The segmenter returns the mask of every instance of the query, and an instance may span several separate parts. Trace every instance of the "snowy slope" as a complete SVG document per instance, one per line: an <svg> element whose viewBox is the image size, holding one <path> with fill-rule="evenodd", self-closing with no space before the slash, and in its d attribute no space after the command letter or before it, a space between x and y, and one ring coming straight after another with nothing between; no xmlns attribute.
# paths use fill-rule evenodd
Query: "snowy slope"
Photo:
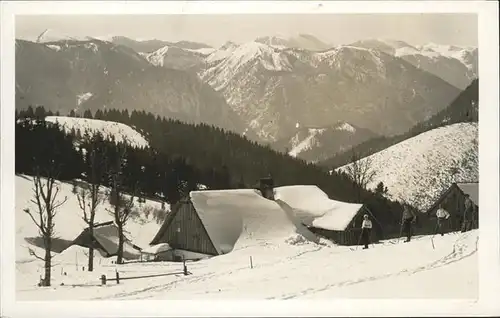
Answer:
<svg viewBox="0 0 500 318"><path fill-rule="evenodd" d="M147 140L138 132L130 126L121 123L94 119L80 118L57 116L48 116L44 119L48 122L57 123L64 128L66 132L70 132L73 128L76 131L80 130L82 136L87 130L91 133L96 132L101 132L105 138L115 137L116 142L121 142L125 141L134 147L143 148L149 147Z"/></svg>
<svg viewBox="0 0 500 318"><path fill-rule="evenodd" d="M469 52L473 51L477 48L473 47L469 47L450 45L445 45L433 43L429 43L422 46L416 46L419 50L426 53L431 54L435 52L443 56L447 56L459 60L464 64L468 64L468 60L464 60L464 56Z"/></svg>
<svg viewBox="0 0 500 318"><path fill-rule="evenodd" d="M15 220L16 224L16 262L29 262L33 261L33 257L28 254L28 247L40 252L42 250L26 242L26 238L33 238L39 236L38 230L29 216L23 210L27 208L34 213L36 213L36 207L31 201L33 198L33 183L31 177L27 176L16 176ZM62 240L71 241L77 237L86 226L82 219L83 213L79 206L78 200L76 195L72 193L73 186L71 184L58 182L57 184L60 188L59 194L56 200L62 202L66 196L68 200L58 210L55 220L55 232L57 237ZM131 219L125 228L127 232L126 235L134 244L142 248L147 246L158 230L161 225L154 218L153 210L161 210L161 203L156 201L146 200L146 203L135 202L134 206L137 215ZM113 220L113 216L107 211L113 208L106 199L103 204L99 205L96 214L96 223L108 222ZM109 192L109 189L102 187L101 195L104 199ZM164 204L166 211L170 210L168 204ZM147 209L151 212L147 215L144 213Z"/></svg>
<svg viewBox="0 0 500 318"><path fill-rule="evenodd" d="M101 273L113 277L116 268L122 277L153 274L180 273L183 264L173 263L132 263L124 265L99 265L94 273L76 271L69 257L64 269L69 276L60 275L60 266L54 269L54 287L42 288L34 286L39 275L34 268L34 264L19 264L17 271L18 283L16 296L18 300L181 300L193 299L202 300L260 299L273 300L352 298L364 298L463 299L474 299L478 297L478 259L477 255L478 230L472 232L447 234L443 237L434 237L434 250L428 237L419 237L406 244L392 244L385 242L367 250L352 250L346 247L310 245L256 246L243 249L218 257L186 264L192 276L174 275L123 281L118 285L111 281L104 287L100 286L99 277ZM64 282L66 286L59 286L59 282ZM249 264L252 257L253 269Z"/></svg>
<svg viewBox="0 0 500 318"><path fill-rule="evenodd" d="M399 143L361 160L362 161L370 160L376 175L372 182L368 184L369 188L374 189L380 181L388 188L388 194L392 199L409 202L424 211L454 182L477 182L479 176L478 153L478 123L459 123L431 130ZM336 169L336 171L344 171L349 164Z"/></svg>
<svg viewBox="0 0 500 318"><path fill-rule="evenodd" d="M255 42L259 42L276 48L296 48L314 51L322 51L327 49L332 46L311 35L307 34L297 34L299 35L288 36L284 35L262 36L255 39Z"/></svg>
<svg viewBox="0 0 500 318"><path fill-rule="evenodd" d="M353 147L369 139L378 136L369 130L358 127L346 122L340 122L330 126L319 128L298 127L295 134L291 138L287 138L280 140L273 144L273 148L279 151L288 150L289 155L295 157L314 163L330 157L340 152L344 152Z"/></svg>
<svg viewBox="0 0 500 318"><path fill-rule="evenodd" d="M167 45L159 49L150 53L139 53L143 56L153 65L163 67L181 70L187 70L193 68L200 67L205 62L204 59L216 49L212 48L196 48L198 49L183 48L172 45Z"/></svg>
<svg viewBox="0 0 500 318"><path fill-rule="evenodd" d="M218 49L213 51L206 59L206 62L210 64L211 63L217 62L226 58L230 56L231 54L238 46L235 42L228 41Z"/></svg>
<svg viewBox="0 0 500 318"><path fill-rule="evenodd" d="M288 154L293 157L297 157L297 155L304 151L312 148L317 141L317 140L316 136L325 132L326 129L319 129L309 128L308 131L308 136L303 139L304 140L299 140L299 136L297 135L292 138L291 142L293 147L289 152Z"/></svg>
<svg viewBox="0 0 500 318"><path fill-rule="evenodd" d="M265 69L273 71L283 71L290 70L291 66L286 57L280 50L258 42L250 42L241 45L235 48L231 46L224 50L212 53L207 59L208 62L219 59L226 53L228 54L222 61L214 67L204 72L200 77L208 82L217 91L226 88L232 78L238 74L247 64L256 63L260 63Z"/></svg>

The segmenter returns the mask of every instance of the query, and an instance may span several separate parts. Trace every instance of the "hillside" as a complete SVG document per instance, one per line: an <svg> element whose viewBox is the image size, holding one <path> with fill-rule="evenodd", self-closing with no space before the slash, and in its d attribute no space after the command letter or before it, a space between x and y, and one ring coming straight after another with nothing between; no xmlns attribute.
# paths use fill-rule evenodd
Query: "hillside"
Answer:
<svg viewBox="0 0 500 318"><path fill-rule="evenodd" d="M367 186L373 190L380 181L388 188L388 195L391 199L410 203L424 212L453 182L477 182L479 177L478 136L478 123L458 123L434 129L413 137L360 160L362 162L370 162L370 168L377 173L373 180ZM344 171L350 164L336 169L337 172Z"/></svg>
<svg viewBox="0 0 500 318"><path fill-rule="evenodd" d="M240 120L223 98L216 93L210 86L200 81L197 75L182 71L156 67L152 65L140 54L127 47L95 39L86 41L66 41L38 43L16 40L16 110L26 109L30 105L36 106L41 105L54 112L58 111L62 114L67 114L72 110L81 114L86 110L97 111L106 109L131 110L147 110L161 116L166 116L192 123L205 123L241 133L245 128Z"/></svg>
<svg viewBox="0 0 500 318"><path fill-rule="evenodd" d="M447 125L464 122L478 122L478 90L479 80L476 79L455 99L445 108L427 120L417 124L404 134L392 137L376 137L366 141L354 147L350 150L336 155L319 163L322 166L330 168L337 168L350 162L353 152L362 158L370 155L431 129Z"/></svg>
<svg viewBox="0 0 500 318"><path fill-rule="evenodd" d="M297 132L293 137L284 139L272 144L273 149L287 152L291 156L299 158L309 162L316 162L324 160L335 154L340 153L376 136L373 132L344 122L341 122L328 127L318 128L298 127Z"/></svg>
<svg viewBox="0 0 500 318"><path fill-rule="evenodd" d="M206 68L199 73L201 79L210 85L225 98L230 106L242 119L250 130L254 130L263 142L271 142L294 136L296 124L306 127L325 127L343 121L372 131L378 134L389 135L399 134L406 131L414 125L430 117L442 109L460 93L458 89L435 76L419 69L401 59L382 52L349 46L341 46L322 52L315 52L302 49L277 47L258 42L250 42L239 45L227 43L206 58Z"/></svg>
<svg viewBox="0 0 500 318"><path fill-rule="evenodd" d="M439 45L434 43L430 43L422 46L413 46L403 41L375 39L368 39L353 43L352 46L370 49L375 49L401 58L415 66L439 77L451 84L461 89L465 89L474 79L478 77L478 49L470 47L462 47L450 45Z"/></svg>
<svg viewBox="0 0 500 318"><path fill-rule="evenodd" d="M138 132L133 128L127 125L121 123L94 119L57 116L45 116L45 121L59 124L67 133L74 133L82 135L88 131L92 135L97 132L101 133L106 139L114 139L117 143L125 142L134 147L145 148L149 146L148 141Z"/></svg>
<svg viewBox="0 0 500 318"><path fill-rule="evenodd" d="M479 93L479 79L475 79L449 106L430 118L428 120L418 124L413 129L413 131L424 131L429 129L460 122L478 122L479 112L479 103L478 99Z"/></svg>

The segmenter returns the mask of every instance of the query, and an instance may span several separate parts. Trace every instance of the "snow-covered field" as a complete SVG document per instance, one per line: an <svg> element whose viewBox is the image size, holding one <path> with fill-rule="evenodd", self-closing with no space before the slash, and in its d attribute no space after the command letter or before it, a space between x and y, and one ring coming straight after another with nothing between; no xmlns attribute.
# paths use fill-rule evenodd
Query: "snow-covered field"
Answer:
<svg viewBox="0 0 500 318"><path fill-rule="evenodd" d="M58 116L48 116L44 118L48 122L58 123L60 125L69 133L73 128L75 131L80 130L82 135L87 130L91 133L98 131L102 133L106 139L113 136L117 142L121 142L125 141L131 145L132 147L145 148L149 146L148 142L141 134L131 127L122 123L93 119Z"/></svg>
<svg viewBox="0 0 500 318"><path fill-rule="evenodd" d="M318 244L291 236L294 229L290 224L291 216L273 216L268 219L275 224L251 224L245 233L243 244L237 244L231 253L187 264L190 275L182 275L182 264L166 262L145 263L133 262L122 265L111 264L112 259L97 257L95 271L91 273L80 270L85 263L85 249L74 247L54 256L52 287L36 287L44 265L26 252L24 237L36 236L36 229L23 211L30 197L31 181L19 175L16 181L16 300L71 300L192 299L267 299L332 298L478 298L477 231L448 234L442 237L418 237L409 243L383 241L367 250L354 247L344 247L331 244ZM68 196L68 202L61 208L56 221L56 230L61 236L70 237L78 234L81 229L80 215L76 199L72 196L70 184L63 184L61 193ZM127 228L132 241L143 248L152 239L160 225L153 220L142 217L131 222ZM114 277L117 270L122 278L137 276L171 273L173 275L127 280L122 280L119 285L110 280L106 286L100 286L100 277L103 273L109 278ZM277 234L252 239L249 234L253 231L263 235L262 229L269 230L275 228ZM99 212L99 218L108 219L102 206ZM156 205L160 203L148 201L145 206ZM266 217L261 213L253 213L258 218ZM282 221L284 230L279 229Z"/></svg>
<svg viewBox="0 0 500 318"><path fill-rule="evenodd" d="M409 243L392 244L387 242L366 250L332 246L320 246L315 244L291 245L277 241L270 241L234 251L228 254L187 264L189 271L193 274L186 276L182 275L182 263L132 263L119 266L111 264L99 264L93 273L76 271L74 256L69 254L64 266L67 276L60 275L60 265L54 268L53 287L41 288L35 286L40 275L35 270L39 265L32 263L17 264L17 300L92 300L189 299L283 299L306 298L425 298L472 299L478 297L477 230L467 233L451 234L434 238L435 250L429 237L420 237ZM152 274L173 273L177 275L123 281L119 284L110 281L106 286L100 286L99 275L104 274L113 278L116 269L124 277ZM249 265L252 256L253 268Z"/></svg>
<svg viewBox="0 0 500 318"><path fill-rule="evenodd" d="M414 204L423 210L427 209L453 182L479 182L478 123L459 123L431 130L406 140L360 160L360 162L371 161L371 167L376 173L374 179L368 184L368 188L374 189L380 181L387 187L389 196L397 200L409 202ZM349 164L335 169L339 171L345 171L346 167L353 164Z"/></svg>

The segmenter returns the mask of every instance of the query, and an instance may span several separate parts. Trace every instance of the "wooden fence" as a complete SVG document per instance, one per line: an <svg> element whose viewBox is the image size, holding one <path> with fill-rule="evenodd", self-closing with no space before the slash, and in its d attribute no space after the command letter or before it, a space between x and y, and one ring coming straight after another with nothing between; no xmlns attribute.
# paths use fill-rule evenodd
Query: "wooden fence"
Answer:
<svg viewBox="0 0 500 318"><path fill-rule="evenodd" d="M188 271L185 261L183 263L183 270L181 271L166 273L156 274L152 274L148 275L138 276L120 277L119 271L115 271L115 277L113 278L108 278L105 274L101 275L100 279L101 281L101 285L106 285L108 281L109 282L112 281L116 281L117 285L121 283L119 282L123 280L138 279L156 277L166 276L177 275L181 274L187 276L187 275L191 275L192 273Z"/></svg>

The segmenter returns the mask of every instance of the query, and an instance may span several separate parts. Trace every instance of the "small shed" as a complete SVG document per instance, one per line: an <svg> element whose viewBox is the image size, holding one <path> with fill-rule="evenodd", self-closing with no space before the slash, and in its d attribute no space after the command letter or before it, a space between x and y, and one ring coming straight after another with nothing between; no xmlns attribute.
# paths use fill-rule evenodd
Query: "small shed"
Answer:
<svg viewBox="0 0 500 318"><path fill-rule="evenodd" d="M343 222L336 222L333 218L327 225L321 226L321 224L315 225L313 222L313 225L309 227L311 231L332 241L339 245L344 245L348 246L360 244L361 228L364 214L368 214L373 225L370 242L377 242L380 237L376 234L380 231L380 226L371 212L365 205L361 205L358 209L352 210L344 210L347 223Z"/></svg>
<svg viewBox="0 0 500 318"><path fill-rule="evenodd" d="M364 214L369 215L373 225L371 236L371 242L379 240L377 233L381 233L381 226L365 204L344 202L330 199L327 194L318 187L314 185L296 185L292 186L284 186L275 188L275 195L278 202L282 201L292 209L294 215L307 227L314 233L329 239L340 245L358 245L361 232L361 225Z"/></svg>
<svg viewBox="0 0 500 318"><path fill-rule="evenodd" d="M473 203L473 210L471 215L466 216L469 221L471 221L471 229L478 229L479 207L479 195L478 182L472 183L453 183L449 188L444 191L426 212L430 220L436 221L436 211L442 203L444 209L450 213L450 217L447 224L445 224L445 232L450 232L462 230L465 208L465 198L467 194Z"/></svg>
<svg viewBox="0 0 500 318"><path fill-rule="evenodd" d="M119 233L118 228L113 221L106 222L94 225L93 232L93 236L90 232L89 228L84 229L73 241L71 245L77 245L88 248L92 247L97 250L98 250L106 257L116 256L118 251ZM123 257L128 260L140 258L140 248L131 242L129 239L126 238L123 246Z"/></svg>

